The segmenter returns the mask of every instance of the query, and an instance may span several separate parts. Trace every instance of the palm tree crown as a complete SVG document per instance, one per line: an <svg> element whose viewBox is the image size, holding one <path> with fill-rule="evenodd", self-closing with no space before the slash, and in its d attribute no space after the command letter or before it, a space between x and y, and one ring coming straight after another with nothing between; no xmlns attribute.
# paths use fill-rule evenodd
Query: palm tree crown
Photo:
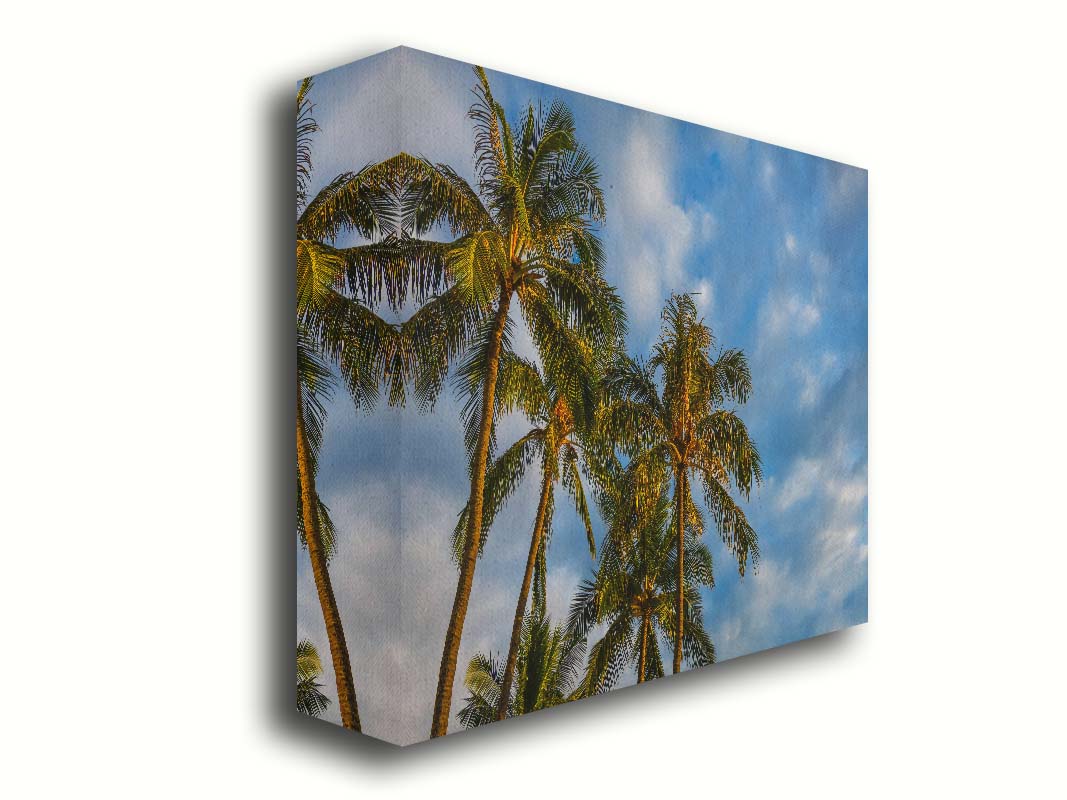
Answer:
<svg viewBox="0 0 1067 800"><path fill-rule="evenodd" d="M520 645L520 636L532 581L536 606L538 591L543 599L546 577L545 556L554 514L554 486L558 479L574 500L575 508L584 526L591 557L596 558L595 536L581 476L582 450L580 440L594 433L588 427L593 415L582 406L586 396L568 398L558 381L544 377L536 365L506 350L501 354L496 397L496 413L521 410L535 426L504 452L488 469L485 479L482 536L478 551L483 548L496 514L515 489L529 465L540 456L541 489L526 566L517 600L508 652L503 668L501 693L497 714L498 719L505 718ZM461 369L459 376L468 389L467 419L472 419L481 381L477 374ZM457 561L462 558L469 512L465 507L453 532L453 551Z"/></svg>
<svg viewBox="0 0 1067 800"><path fill-rule="evenodd" d="M449 167L405 156L406 181L401 206L405 230L418 236L444 223L457 238L442 250L437 249L450 288L423 305L443 357L423 360L430 367L416 378L416 390L423 403L439 390L446 358L466 345L465 373L476 376L481 389L470 409L468 431L471 485L457 591L443 649L431 735L446 733L458 652L483 528L484 487L493 436L498 374L511 305L515 299L546 371L560 378L562 395L590 394L594 350L619 340L626 324L621 299L603 277L603 254L594 226L603 219L603 200L596 163L576 141L574 120L566 105L556 101L547 109L528 107L514 130L493 95L484 70L476 68L479 84L470 114L475 126L475 160L479 190L472 189Z"/></svg>
<svg viewBox="0 0 1067 800"><path fill-rule="evenodd" d="M554 482L560 481L571 496L584 527L591 556L596 557L595 536L581 476L582 441L590 432L587 427L581 431L584 414L574 412L575 405L562 392L555 381L545 377L534 363L505 349L501 355L497 381L496 414L521 411L534 427L521 437L488 467L485 478L482 532L479 550L483 549L496 516L513 493L530 465L539 460L542 480L547 487L549 510L552 506ZM462 557L470 509L465 506L454 529L452 539L453 556L458 560ZM468 380L468 392L466 417L470 429L476 400L480 393L480 379ZM549 527L553 516L549 512L546 522Z"/></svg>
<svg viewBox="0 0 1067 800"><path fill-rule="evenodd" d="M502 696L506 697L507 716L516 716L555 706L580 697L579 687L582 662L585 656L585 639L572 635L563 624L553 627L543 608L535 608L523 621L516 669L517 673L513 691L502 693L505 659L479 653L472 658L465 675L465 685L469 694L458 716L464 728L477 727L495 721Z"/></svg>
<svg viewBox="0 0 1067 800"><path fill-rule="evenodd" d="M684 578L687 533L700 537L705 527L704 514L692 500L691 479L695 475L702 483L706 505L724 543L737 560L739 572L744 577L747 563L757 564L759 555L757 535L731 494L732 489L747 499L754 484L762 480L760 456L741 418L724 404L746 402L752 390L751 376L745 355L739 350L722 350L715 359L709 354L716 343L690 296L674 294L664 308L662 331L647 365L628 357L619 358L609 371L605 384L609 398L600 416L605 435L618 442L635 465L659 463L670 472L674 486L674 506L671 527L675 532L677 566L673 672L681 671L687 617ZM662 394L657 388L655 375L662 372Z"/></svg>
<svg viewBox="0 0 1067 800"><path fill-rule="evenodd" d="M647 462L624 469L615 461L609 468L613 479L605 481L597 499L609 527L598 568L592 580L582 581L573 601L567 627L577 636L585 636L594 624L607 626L601 639L591 647L582 689L589 695L611 690L626 667L633 667L638 683L664 675L657 635L672 643L676 634L675 606L671 599L677 594L677 560L674 536L669 521L672 504L668 493L669 477L662 464ZM714 663L714 647L704 628L699 588L713 586L711 555L705 544L692 536L686 538L683 589L687 617L683 641L685 657L692 667Z"/></svg>

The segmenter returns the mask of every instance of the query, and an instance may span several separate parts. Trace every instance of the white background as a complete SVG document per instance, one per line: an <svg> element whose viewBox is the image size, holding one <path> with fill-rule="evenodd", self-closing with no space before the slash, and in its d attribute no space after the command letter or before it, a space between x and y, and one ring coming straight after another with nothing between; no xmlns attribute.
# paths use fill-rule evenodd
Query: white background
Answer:
<svg viewBox="0 0 1067 800"><path fill-rule="evenodd" d="M4 74L3 313L4 508L3 793L8 796L507 796L535 791L541 796L997 796L1063 796L1064 644L1064 301L1067 229L1064 23L1051 4L885 4L873 11L851 3L592 5L565 3L329 3L17 4L5 9L0 54ZM273 699L280 629L291 630L291 533L279 549L279 493L291 493L285 314L292 160L286 137L294 79L402 43L870 168L870 625L635 691L402 752L280 713Z"/></svg>

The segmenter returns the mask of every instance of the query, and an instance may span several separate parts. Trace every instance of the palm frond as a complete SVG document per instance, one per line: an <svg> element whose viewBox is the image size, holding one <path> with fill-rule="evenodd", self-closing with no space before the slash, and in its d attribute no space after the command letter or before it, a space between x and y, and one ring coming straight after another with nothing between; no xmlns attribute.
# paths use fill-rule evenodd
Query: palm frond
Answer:
<svg viewBox="0 0 1067 800"><path fill-rule="evenodd" d="M597 622L600 614L598 585L593 581L588 579L583 579L579 584L572 601L567 621L567 627L573 636L586 636L590 630Z"/></svg>
<svg viewBox="0 0 1067 800"><path fill-rule="evenodd" d="M556 635L560 641L560 650L557 669L558 683L561 690L562 700L567 701L575 699L580 696L580 684L585 662L587 639L583 636L575 636L564 626L560 626L555 629Z"/></svg>
<svg viewBox="0 0 1067 800"><path fill-rule="evenodd" d="M705 500L724 543L737 560L740 575L744 577L747 565L750 560L754 569L758 566L760 554L757 534L748 521L742 509L738 506L725 488L716 480L704 472L700 472L705 492Z"/></svg>
<svg viewBox="0 0 1067 800"><path fill-rule="evenodd" d="M297 364L299 416L309 443L311 464L314 472L316 467L326 415L325 404L332 393L334 382L329 366L318 351L317 344L310 331L298 319L297 326Z"/></svg>
<svg viewBox="0 0 1067 800"><path fill-rule="evenodd" d="M479 555L484 547L496 516L507 500L512 495L536 456L542 453L542 442L537 430L519 439L491 464L486 473L483 506L483 517ZM466 505L460 514L451 536L451 552L457 564L465 551L468 522L468 508Z"/></svg>
<svg viewBox="0 0 1067 800"><path fill-rule="evenodd" d="M498 411L508 413L518 411L524 414L534 424L546 424L549 411L550 401L548 388L536 364L515 354L508 349L501 353L499 362L496 393L496 403Z"/></svg>
<svg viewBox="0 0 1067 800"><path fill-rule="evenodd" d="M445 257L445 264L449 279L464 295L466 301L477 306L488 307L497 296L502 271L508 260L506 245L498 231L490 229L472 233L457 240L448 250Z"/></svg>
<svg viewBox="0 0 1067 800"><path fill-rule="evenodd" d="M564 464L561 477L564 488L571 494L575 503L575 509L585 529L591 558L596 559L596 543L589 509L586 500L579 468L579 459L577 450L569 444L564 447L562 460Z"/></svg>
<svg viewBox="0 0 1067 800"><path fill-rule="evenodd" d="M753 389L751 372L745 355L739 350L726 350L719 355L714 362L707 362L701 376L706 383L706 390L718 406L728 400L743 404L750 398Z"/></svg>
<svg viewBox="0 0 1067 800"><path fill-rule="evenodd" d="M610 690L618 681L633 649L632 617L628 614L620 614L612 621L603 637L589 649L586 673L583 683L584 689L588 695L599 694Z"/></svg>
<svg viewBox="0 0 1067 800"><path fill-rule="evenodd" d="M487 724L495 720L495 711L499 700L504 666L503 659L494 659L491 655L487 656L479 653L474 656L468 666L464 682L470 693L458 715L461 724L466 728L476 727Z"/></svg>
<svg viewBox="0 0 1067 800"><path fill-rule="evenodd" d="M479 333L485 320L482 309L465 302L460 291L453 287L425 302L416 313L400 325L396 347L392 350L385 374L390 388L390 404L403 405L406 400L406 387L411 384L419 411L431 410L440 394L451 363Z"/></svg>
<svg viewBox="0 0 1067 800"><path fill-rule="evenodd" d="M514 177L514 148L510 127L502 107L494 99L486 73L482 67L475 65L474 70L480 84L475 91L476 100L468 112L469 118L474 122L475 134L475 164L482 192L500 204L505 194L501 186Z"/></svg>
<svg viewBox="0 0 1067 800"><path fill-rule="evenodd" d="M635 359L622 354L618 359L610 365L605 375L604 386L605 392L609 398L627 398L640 405L647 407L651 416L660 417L664 414L653 373L639 358Z"/></svg>
<svg viewBox="0 0 1067 800"><path fill-rule="evenodd" d="M508 716L523 714L554 706L580 696L581 687L576 685L584 657L585 638L571 636L563 626L554 626L544 611L535 609L523 617L516 663L516 672L507 704ZM479 653L469 663L465 678L468 695L458 717L466 729L493 722L503 682L504 658L495 659Z"/></svg>
<svg viewBox="0 0 1067 800"><path fill-rule="evenodd" d="M595 348L609 347L620 341L626 334L626 316L624 304L616 289L607 282L599 271L574 261L545 256L537 263L545 278L545 284L554 305L565 324L580 334ZM596 238L590 236L582 240L587 244Z"/></svg>
<svg viewBox="0 0 1067 800"><path fill-rule="evenodd" d="M391 355L399 345L399 333L396 327L385 321L364 305L331 289L323 295L303 319L305 326L315 339L317 350L335 366L351 398L357 407L370 410L377 401L381 382L387 378L386 371Z"/></svg>
<svg viewBox="0 0 1067 800"><path fill-rule="evenodd" d="M303 79L298 89L296 101L297 107L296 132L297 192L297 213L302 212L307 202L307 196L313 167L311 152L312 135L320 130L312 114L314 107L309 97L313 84L313 78L308 77Z"/></svg>
<svg viewBox="0 0 1067 800"><path fill-rule="evenodd" d="M716 472L718 466L728 475L742 495L747 499L754 484L762 483L762 467L760 455L756 446L749 436L746 425L735 412L719 409L698 422L696 428L697 435L701 448L702 467L709 472Z"/></svg>
<svg viewBox="0 0 1067 800"><path fill-rule="evenodd" d="M397 311L410 302L421 304L446 288L446 256L450 245L446 243L405 237L390 237L378 242L336 250L344 268L345 284L349 294L372 306L385 302L391 310Z"/></svg>
<svg viewBox="0 0 1067 800"><path fill-rule="evenodd" d="M330 243L343 233L355 233L368 239L401 234L396 212L395 191L395 170L386 162L368 165L357 172L348 172L338 175L307 203L297 220L297 238Z"/></svg>
<svg viewBox="0 0 1067 800"><path fill-rule="evenodd" d="M297 645L296 661L297 683L296 690L298 711L311 716L318 716L326 710L331 701L321 692L321 685L317 681L322 672L321 660L315 647L308 639L301 639Z"/></svg>
<svg viewBox="0 0 1067 800"><path fill-rule="evenodd" d="M320 498L317 503L318 507L318 524L319 536L326 559L330 560L336 551L336 530L328 507ZM297 489L297 529L299 540L303 546L307 547L306 534L303 512L303 499L298 482Z"/></svg>
<svg viewBox="0 0 1067 800"><path fill-rule="evenodd" d="M600 178L599 169L594 159L584 146L578 145L568 151L554 163L554 173L538 184L541 190L527 203L533 212L544 217L556 217L571 213L579 213L589 216L594 222L602 222L605 218L605 204L603 192L599 184Z"/></svg>
<svg viewBox="0 0 1067 800"><path fill-rule="evenodd" d="M390 160L395 163L401 187L397 194L402 233L411 236L423 236L441 224L447 226L453 236L463 236L493 227L493 219L472 187L445 164L433 164L424 158L401 153Z"/></svg>
<svg viewBox="0 0 1067 800"><path fill-rule="evenodd" d="M521 313L541 358L545 374L550 375L558 391L566 397L572 409L578 410L594 408L596 397L596 375L593 363L594 350L592 344L577 331L570 327L560 315L543 287L530 284L522 284L518 291Z"/></svg>
<svg viewBox="0 0 1067 800"><path fill-rule="evenodd" d="M489 374L489 349L494 332L495 318L487 316L480 320L470 343L453 376L452 383L457 396L465 402L460 412L464 428L464 443L469 458L473 455L481 429L483 399ZM510 317L505 320L500 343L501 356L511 351L511 343L514 327ZM493 425L490 430L490 450L495 449L495 407ZM499 382L499 360L497 378Z"/></svg>
<svg viewBox="0 0 1067 800"><path fill-rule="evenodd" d="M683 656L692 668L697 668L715 663L716 659L715 647L701 620L695 619L687 622L683 637Z"/></svg>

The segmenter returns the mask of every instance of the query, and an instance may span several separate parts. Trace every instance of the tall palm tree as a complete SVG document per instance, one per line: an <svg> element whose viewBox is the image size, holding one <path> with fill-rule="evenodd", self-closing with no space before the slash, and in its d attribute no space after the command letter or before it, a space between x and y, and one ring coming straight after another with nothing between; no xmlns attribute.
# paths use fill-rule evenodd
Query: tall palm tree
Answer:
<svg viewBox="0 0 1067 800"><path fill-rule="evenodd" d="M478 653L472 659L465 675L465 685L469 694L458 716L462 725L468 729L490 723L500 718L497 712L503 698L507 716L516 716L555 706L580 697L579 680L585 652L585 638L572 636L564 625L553 627L543 608L535 608L523 619L517 663L517 678L513 691L503 689L505 660Z"/></svg>
<svg viewBox="0 0 1067 800"><path fill-rule="evenodd" d="M743 421L726 403L745 404L752 390L751 374L743 352L726 349L713 358L714 336L699 316L691 296L674 293L663 310L661 333L647 365L625 356L617 360L605 380L610 399L603 410L601 423L607 437L618 442L637 465L644 462L663 464L669 471L673 482L673 529L676 564L673 646L673 673L681 671L686 625L689 618L684 579L687 529L699 537L704 529L704 515L692 500L692 480L695 475L703 485L705 502L722 539L736 559L743 578L748 562L759 563L758 536L730 492L734 490L747 500L752 487L762 480L760 457ZM662 395L657 388L655 375L662 371Z"/></svg>
<svg viewBox="0 0 1067 800"><path fill-rule="evenodd" d="M529 105L514 131L492 93L485 71L476 66L479 85L469 115L475 126L476 191L446 166L403 155L406 182L402 200L404 230L420 234L444 222L456 237L443 252L444 272L451 286L421 309L436 322L434 341L441 341L439 366L463 344L469 345L468 369L480 376L480 392L468 425L470 488L456 591L443 647L430 736L446 734L460 643L483 530L486 473L492 445L498 374L512 304L515 300L547 372L566 377L568 394L590 392L591 358L582 341L597 347L618 340L626 325L621 300L603 278L603 253L593 226L604 217L597 165L576 139L574 120L566 104L556 101L546 110ZM435 368L415 382L422 402L440 388L441 371Z"/></svg>
<svg viewBox="0 0 1067 800"><path fill-rule="evenodd" d="M417 375L439 367L451 331L434 310L416 315L401 328L383 321L372 309L383 300L395 309L411 298L420 302L440 287L444 275L432 266L440 260L433 246L404 237L397 199L407 168L405 160L397 158L337 176L310 200L311 140L319 128L312 115L310 78L302 81L297 94L297 200L296 245L297 388L296 431L298 491L298 533L307 550L328 638L335 675L342 725L359 731L360 721L348 648L327 564L334 547L334 527L316 489L317 464L326 414L326 404L338 376L357 407L371 408L383 380L389 385L389 402L404 402L404 386ZM341 234L362 236L369 243L338 249L333 243Z"/></svg>
<svg viewBox="0 0 1067 800"><path fill-rule="evenodd" d="M574 404L583 402L584 397L570 398L556 381L544 377L536 365L506 349L501 355L497 381L496 414L522 411L535 426L510 447L488 468L485 479L481 550L498 511L517 487L528 467L539 458L540 466L540 494L532 531L527 561L517 600L508 652L503 666L500 696L495 718L502 720L507 716L527 605L536 567L541 566L541 588L543 592L545 550L554 510L554 486L558 480L572 497L578 514L584 526L591 557L596 559L596 545L580 469L582 460L579 430L590 415L574 411ZM453 553L457 560L462 558L464 539L469 524L468 511L465 507L453 532ZM473 406L480 394L481 376L460 370L460 378L468 385L468 405Z"/></svg>
<svg viewBox="0 0 1067 800"><path fill-rule="evenodd" d="M645 462L623 470L616 465L614 482L607 484L598 498L603 512L611 525L594 579L582 581L575 595L567 625L574 636L586 636L593 625L607 625L603 637L591 647L582 689L589 695L611 690L626 665L634 669L638 683L663 676L658 635L672 642L676 632L674 597L678 575L673 533L669 521L672 503L668 493L668 474L661 464ZM714 647L704 628L699 586L713 586L711 554L704 543L690 534L685 539L685 562L682 586L688 616L682 648L690 666L701 666L715 662Z"/></svg>
<svg viewBox="0 0 1067 800"><path fill-rule="evenodd" d="M316 717L323 713L331 702L322 692L318 679L323 671L319 655L313 644L308 639L302 639L297 643L296 660L296 675L297 683L296 687L297 709L302 713Z"/></svg>

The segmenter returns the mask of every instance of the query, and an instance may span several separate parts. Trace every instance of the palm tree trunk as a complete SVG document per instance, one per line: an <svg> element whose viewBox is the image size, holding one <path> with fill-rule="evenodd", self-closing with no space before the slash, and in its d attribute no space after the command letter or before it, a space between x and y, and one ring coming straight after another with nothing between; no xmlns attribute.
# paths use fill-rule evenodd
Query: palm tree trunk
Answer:
<svg viewBox="0 0 1067 800"><path fill-rule="evenodd" d="M318 597L322 609L335 677L342 726L359 732L361 728L350 659L337 604L327 566L326 556L321 539L318 512L318 501L310 458L310 449L303 421L301 405L298 396L296 433L297 459L305 537Z"/></svg>
<svg viewBox="0 0 1067 800"><path fill-rule="evenodd" d="M687 485L685 467L677 470L675 483L676 493L676 513L678 529L677 550L678 548L677 567L678 571L677 580L676 632L673 662L673 674L681 672L682 658L682 643L684 632L684 543L685 521L685 500Z"/></svg>
<svg viewBox="0 0 1067 800"><path fill-rule="evenodd" d="M541 495L536 515L526 567L516 607L508 654L502 681L500 697L496 711L496 720L504 720L507 715L510 694L520 641L523 619L525 614L529 591L537 557L541 544L552 484L551 477L546 465L543 478Z"/></svg>
<svg viewBox="0 0 1067 800"><path fill-rule="evenodd" d="M645 669L647 653L648 623L649 625L648 611L642 612L641 625L639 660L637 678L637 683L644 682Z"/></svg>
<svg viewBox="0 0 1067 800"><path fill-rule="evenodd" d="M497 312L487 346L486 376L482 400L480 433L473 456L471 488L467 506L469 510L466 537L454 602L444 642L430 736L435 737L447 734L452 692L461 638L476 565L482 526L485 474L493 420L496 386L502 338L506 324L510 302L510 290L502 287Z"/></svg>

